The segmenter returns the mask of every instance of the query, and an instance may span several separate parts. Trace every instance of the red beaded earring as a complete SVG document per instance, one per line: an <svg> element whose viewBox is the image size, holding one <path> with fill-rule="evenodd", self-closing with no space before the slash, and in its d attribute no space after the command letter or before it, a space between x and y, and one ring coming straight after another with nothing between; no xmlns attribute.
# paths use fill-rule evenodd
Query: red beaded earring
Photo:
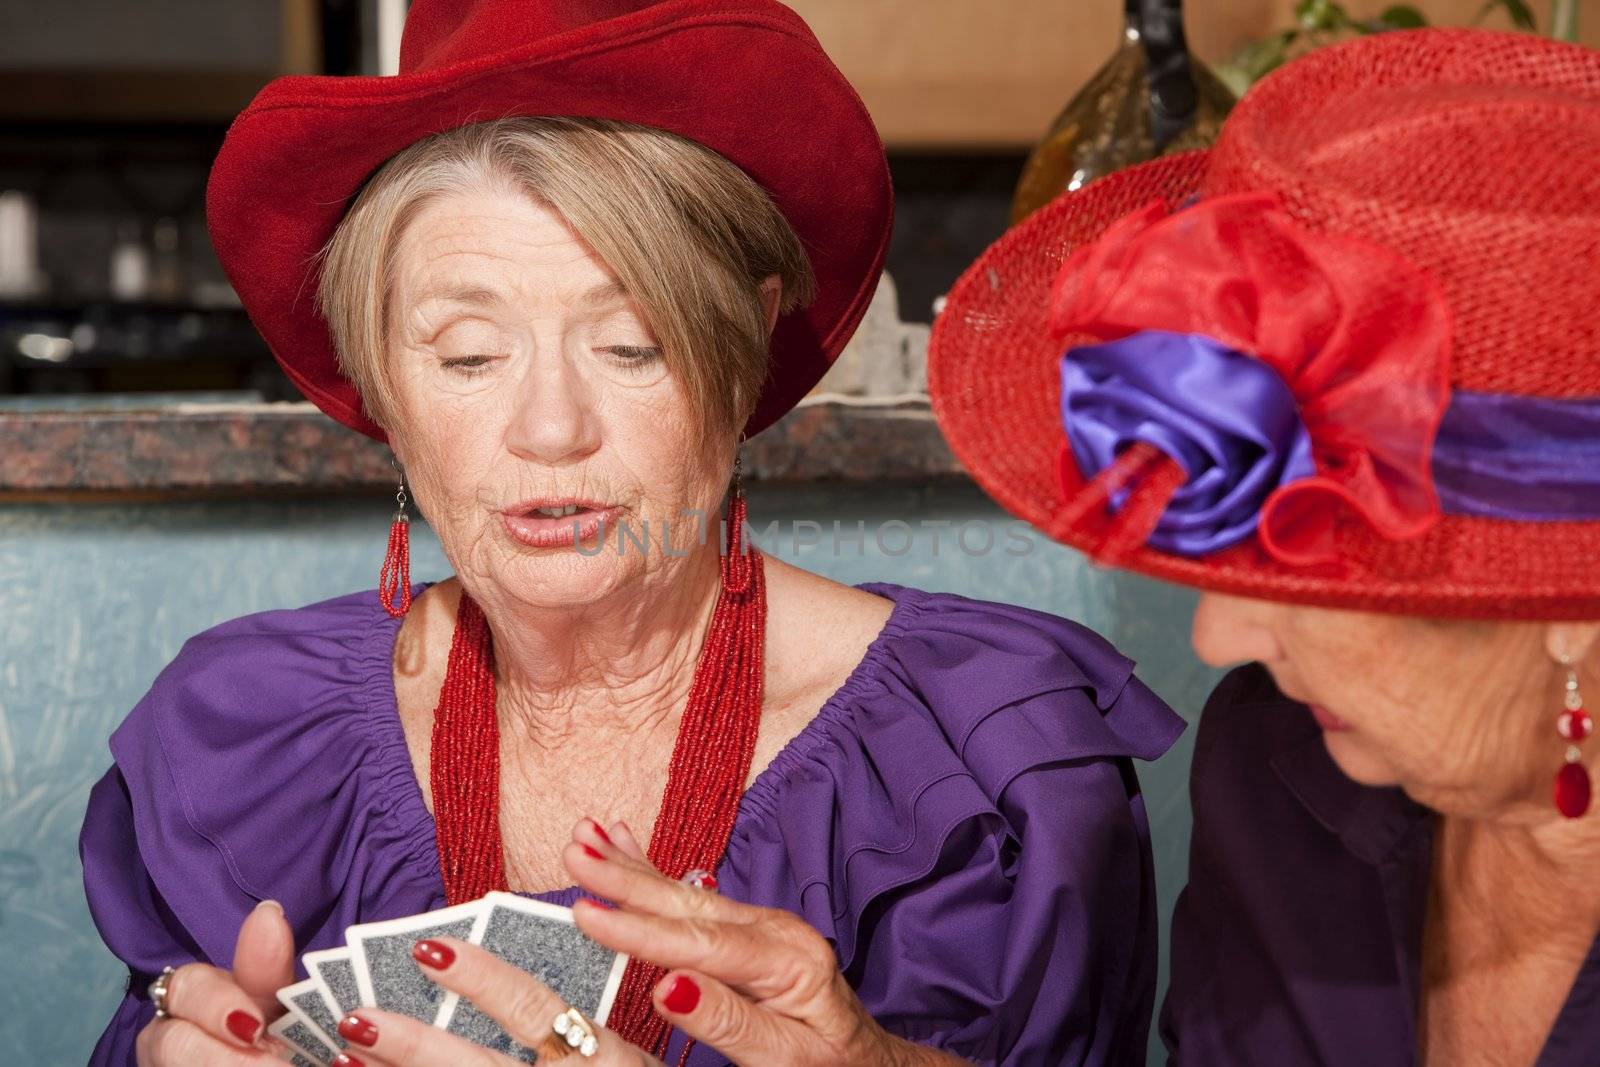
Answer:
<svg viewBox="0 0 1600 1067"><path fill-rule="evenodd" d="M1577 673L1566 654L1562 654L1561 661L1567 673L1564 689L1563 709L1555 722L1559 736L1568 742L1565 762L1556 775L1554 789L1556 807L1566 818L1579 818L1589 810L1592 791L1590 775L1581 760L1580 742L1589 737L1593 730L1593 720L1583 708L1578 685Z"/></svg>
<svg viewBox="0 0 1600 1067"><path fill-rule="evenodd" d="M392 522L385 560L380 574L379 599L390 617L401 618L407 613L412 601L409 567L409 518L406 511L408 499L402 473L397 489L396 498L398 507Z"/></svg>
<svg viewBox="0 0 1600 1067"><path fill-rule="evenodd" d="M742 484L742 459L736 451L724 522L723 541L724 551L721 561L721 576L723 589L730 594L744 595L749 589L755 564L752 560L752 547L744 543L743 532L747 522L747 507Z"/></svg>

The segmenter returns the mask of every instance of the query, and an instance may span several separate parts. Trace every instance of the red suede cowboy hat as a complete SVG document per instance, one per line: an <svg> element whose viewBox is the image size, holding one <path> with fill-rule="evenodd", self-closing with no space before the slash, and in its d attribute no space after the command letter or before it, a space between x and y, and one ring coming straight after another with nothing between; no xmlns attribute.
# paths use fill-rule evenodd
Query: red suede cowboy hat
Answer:
<svg viewBox="0 0 1600 1067"><path fill-rule="evenodd" d="M1099 560L1193 586L1256 598L1427 616L1600 619L1600 53L1534 36L1460 30L1389 32L1318 50L1263 79L1231 112L1213 149L1167 157L1092 182L1044 207L989 248L953 288L932 333L928 368L935 413L955 452L984 489L1015 515Z"/></svg>
<svg viewBox="0 0 1600 1067"><path fill-rule="evenodd" d="M398 75L390 77L289 76L269 83L233 123L211 173L207 199L208 226L222 266L286 373L311 401L342 424L382 440L384 432L365 414L354 386L339 374L330 332L315 306L317 256L361 184L388 158L427 135L476 122L518 115L606 118L661 128L698 142L738 165L766 190L801 239L818 281L814 303L783 316L773 333L771 377L745 430L752 435L781 416L820 379L856 328L875 290L890 234L893 199L883 146L861 101L797 14L774 0L415 0L406 21Z"/></svg>

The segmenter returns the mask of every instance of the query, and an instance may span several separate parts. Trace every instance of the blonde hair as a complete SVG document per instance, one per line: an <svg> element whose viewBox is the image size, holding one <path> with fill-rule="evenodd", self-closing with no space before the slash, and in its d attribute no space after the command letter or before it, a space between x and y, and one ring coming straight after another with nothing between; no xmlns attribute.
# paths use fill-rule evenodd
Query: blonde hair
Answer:
<svg viewBox="0 0 1600 1067"><path fill-rule="evenodd" d="M461 127L427 137L390 158L364 185L324 249L317 299L334 339L341 370L356 386L371 417L391 429L398 411L387 371L395 250L403 230L425 205L440 196L485 187L522 191L560 216L615 274L642 310L670 369L684 385L700 426L737 427L749 416L766 380L769 348L759 285L771 275L779 278L783 312L809 302L816 287L810 264L797 236L762 188L735 165L701 145L662 130L617 121L568 117L507 118Z"/></svg>

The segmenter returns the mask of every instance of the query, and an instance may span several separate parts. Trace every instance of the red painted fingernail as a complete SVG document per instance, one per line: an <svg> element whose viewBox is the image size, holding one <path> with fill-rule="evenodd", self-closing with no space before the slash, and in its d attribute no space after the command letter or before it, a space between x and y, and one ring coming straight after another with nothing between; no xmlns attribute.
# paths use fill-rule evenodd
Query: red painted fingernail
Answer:
<svg viewBox="0 0 1600 1067"><path fill-rule="evenodd" d="M590 821L594 831L599 838L606 844L611 845L612 843L611 839L602 826L595 820L591 819Z"/></svg>
<svg viewBox="0 0 1600 1067"><path fill-rule="evenodd" d="M699 1003L701 992L697 984L690 978L684 975L676 975L663 995L663 1005L673 1014L686 1014L692 1012Z"/></svg>
<svg viewBox="0 0 1600 1067"><path fill-rule="evenodd" d="M712 891L716 891L720 886L714 874L707 874L701 878L701 888Z"/></svg>
<svg viewBox="0 0 1600 1067"><path fill-rule="evenodd" d="M587 844L583 844L582 847L584 852L589 856L598 860L603 860L605 857L599 852Z"/></svg>
<svg viewBox="0 0 1600 1067"><path fill-rule="evenodd" d="M347 1040L356 1044L366 1047L372 1047L378 1041L378 1031L375 1025L355 1015L348 1015L342 1019L338 1025L339 1034Z"/></svg>
<svg viewBox="0 0 1600 1067"><path fill-rule="evenodd" d="M445 970L455 961L455 953L449 946L430 940L420 940L413 945L412 955L418 962L435 970Z"/></svg>
<svg viewBox="0 0 1600 1067"><path fill-rule="evenodd" d="M259 1032L261 1025L260 1021L243 1010L234 1010L228 1014L225 1020L225 1025L228 1031L241 1042L246 1045L253 1045Z"/></svg>
<svg viewBox="0 0 1600 1067"><path fill-rule="evenodd" d="M341 1051L333 1061L334 1067L366 1067L362 1060Z"/></svg>

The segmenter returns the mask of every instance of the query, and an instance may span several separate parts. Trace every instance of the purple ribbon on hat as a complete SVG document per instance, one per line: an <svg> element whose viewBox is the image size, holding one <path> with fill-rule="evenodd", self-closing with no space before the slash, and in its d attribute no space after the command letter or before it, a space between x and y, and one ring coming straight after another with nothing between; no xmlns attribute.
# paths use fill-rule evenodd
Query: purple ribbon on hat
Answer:
<svg viewBox="0 0 1600 1067"><path fill-rule="evenodd" d="M1455 514L1523 521L1576 521L1600 519L1600 398L1565 399L1455 391L1434 444L1432 470L1442 509Z"/></svg>
<svg viewBox="0 0 1600 1067"><path fill-rule="evenodd" d="M1271 366L1203 335L1147 330L1109 342L1072 348L1061 364L1061 414L1068 441L1084 479L1093 478L1134 442L1148 442L1172 457L1187 475L1148 540L1152 547L1187 556L1205 555L1251 536L1264 504L1277 488L1315 473L1312 442L1287 384ZM1558 399L1455 391L1434 443L1431 467L1441 510L1454 514L1526 521L1600 520L1600 398ZM1112 509L1121 508L1127 490L1112 496Z"/></svg>

